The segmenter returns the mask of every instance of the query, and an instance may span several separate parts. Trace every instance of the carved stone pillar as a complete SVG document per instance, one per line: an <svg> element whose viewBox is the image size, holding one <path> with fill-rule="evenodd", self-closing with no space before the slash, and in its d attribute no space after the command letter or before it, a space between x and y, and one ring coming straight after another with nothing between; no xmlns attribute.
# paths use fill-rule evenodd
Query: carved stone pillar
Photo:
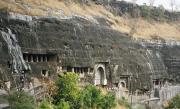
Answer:
<svg viewBox="0 0 180 109"><path fill-rule="evenodd" d="M30 61L33 62L33 56L31 54L30 58Z"/></svg>
<svg viewBox="0 0 180 109"><path fill-rule="evenodd" d="M34 56L36 57L36 62L40 62L38 60L38 56Z"/></svg>
<svg viewBox="0 0 180 109"><path fill-rule="evenodd" d="M76 72L74 70L74 67L72 67L72 72Z"/></svg>
<svg viewBox="0 0 180 109"><path fill-rule="evenodd" d="M40 56L40 62L43 62L43 56Z"/></svg>

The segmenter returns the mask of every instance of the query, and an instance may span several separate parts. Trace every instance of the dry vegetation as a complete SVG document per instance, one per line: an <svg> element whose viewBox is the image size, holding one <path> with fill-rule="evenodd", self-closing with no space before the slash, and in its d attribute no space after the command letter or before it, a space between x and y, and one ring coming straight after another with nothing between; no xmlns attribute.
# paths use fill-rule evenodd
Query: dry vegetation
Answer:
<svg viewBox="0 0 180 109"><path fill-rule="evenodd" d="M88 17L96 16L100 16L105 18L109 20L110 23L112 28L119 31L128 33L131 31L132 23L134 23L134 20L130 18L115 16L110 12L102 6L91 3L87 7L87 5L80 6L82 5L72 2L73 1L74 0L69 0L70 2L66 2L69 1L63 2L66 0L0 0L0 9L26 14L36 16L57 16L61 14L62 15L68 16L74 14L80 15ZM134 37L149 39L155 36L158 36L168 40L170 39L174 39L179 40L180 38L180 22L169 23L165 22L164 23L160 22L150 22L139 18L136 27L136 31L134 35Z"/></svg>

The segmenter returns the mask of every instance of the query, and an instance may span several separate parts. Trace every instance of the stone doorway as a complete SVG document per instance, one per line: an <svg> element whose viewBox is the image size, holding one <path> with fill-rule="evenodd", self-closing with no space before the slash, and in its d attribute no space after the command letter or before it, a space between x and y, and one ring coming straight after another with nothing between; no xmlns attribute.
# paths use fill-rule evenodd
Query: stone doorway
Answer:
<svg viewBox="0 0 180 109"><path fill-rule="evenodd" d="M119 88L126 88L126 81L122 80L119 82Z"/></svg>
<svg viewBox="0 0 180 109"><path fill-rule="evenodd" d="M97 64L99 65L95 65L95 75L94 84L97 85L107 85L107 82L105 69L105 65L101 64Z"/></svg>

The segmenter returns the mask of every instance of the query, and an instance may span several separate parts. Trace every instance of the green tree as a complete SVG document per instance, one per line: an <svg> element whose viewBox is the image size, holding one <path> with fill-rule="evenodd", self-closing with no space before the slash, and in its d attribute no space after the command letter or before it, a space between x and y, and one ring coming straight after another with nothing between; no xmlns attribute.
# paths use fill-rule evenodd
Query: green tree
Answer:
<svg viewBox="0 0 180 109"><path fill-rule="evenodd" d="M151 8L145 4L140 7L141 12L141 16L145 18L149 19L150 15Z"/></svg>
<svg viewBox="0 0 180 109"><path fill-rule="evenodd" d="M164 108L167 109L180 109L180 95L178 95L176 96L170 100L167 107Z"/></svg>
<svg viewBox="0 0 180 109"><path fill-rule="evenodd" d="M165 9L164 8L161 4L159 7L152 9L151 13L151 17L156 20L161 21L163 20L164 16Z"/></svg>
<svg viewBox="0 0 180 109"><path fill-rule="evenodd" d="M82 92L82 107L85 109L92 109L96 108L100 106L101 98L102 100L101 91L94 86L93 85L89 85L87 86L86 86Z"/></svg>
<svg viewBox="0 0 180 109"><path fill-rule="evenodd" d="M116 102L115 93L111 92L108 92L106 96L105 94L102 100L101 108L104 109L111 109L116 106Z"/></svg>
<svg viewBox="0 0 180 109"><path fill-rule="evenodd" d="M46 100L43 100L39 106L38 109L53 109L53 105Z"/></svg>
<svg viewBox="0 0 180 109"><path fill-rule="evenodd" d="M69 103L63 100L61 100L57 105L55 109L70 109L70 107Z"/></svg>
<svg viewBox="0 0 180 109"><path fill-rule="evenodd" d="M35 109L35 105L36 107L35 102L35 101L34 97L23 91L14 91L16 92L11 92L8 98L8 101L11 109Z"/></svg>
<svg viewBox="0 0 180 109"><path fill-rule="evenodd" d="M87 85L84 89L83 91L82 89L82 108L85 109L111 109L116 106L115 95L114 93L110 92L107 93L109 94L104 95L100 92L102 91L98 89L94 86L92 85Z"/></svg>
<svg viewBox="0 0 180 109"><path fill-rule="evenodd" d="M53 97L53 102L55 106L55 109L111 109L116 106L115 94L111 92L109 92L106 94L102 94L101 90L96 87L92 85L88 85L81 89L81 91L78 87L78 84L77 84L79 77L77 74L68 72L60 76L56 83L57 88L57 92Z"/></svg>
<svg viewBox="0 0 180 109"><path fill-rule="evenodd" d="M58 89L56 94L55 94L53 98L54 98L53 102L56 106L57 105L61 102L60 101L64 100L65 102L69 102L70 107L74 109L79 109L80 107L79 96L80 98L79 94L80 96L80 91L77 85L77 84L79 77L77 74L69 72L66 73L62 75L60 75L60 76L56 83Z"/></svg>

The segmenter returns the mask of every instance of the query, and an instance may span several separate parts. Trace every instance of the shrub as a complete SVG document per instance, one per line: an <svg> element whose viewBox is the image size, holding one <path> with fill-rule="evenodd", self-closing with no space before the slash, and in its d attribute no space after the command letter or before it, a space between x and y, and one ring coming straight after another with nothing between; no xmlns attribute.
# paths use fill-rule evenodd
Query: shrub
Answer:
<svg viewBox="0 0 180 109"><path fill-rule="evenodd" d="M154 8L152 9L151 13L151 17L156 20L160 21L163 20L164 16L164 14L165 10L163 6L158 6L160 7Z"/></svg>
<svg viewBox="0 0 180 109"><path fill-rule="evenodd" d="M140 7L141 12L141 16L148 19L150 16L150 12L151 10L149 6L145 5L144 5Z"/></svg>
<svg viewBox="0 0 180 109"><path fill-rule="evenodd" d="M53 106L51 105L52 104L45 100L40 103L42 104L40 104L38 109L53 109Z"/></svg>
<svg viewBox="0 0 180 109"><path fill-rule="evenodd" d="M108 92L106 96L105 94L102 100L101 108L104 109L111 109L116 106L116 102L115 93L111 92Z"/></svg>
<svg viewBox="0 0 180 109"><path fill-rule="evenodd" d="M35 101L34 97L23 91L14 91L16 92L11 92L8 98L8 101L11 109L35 109L35 105L36 107L35 102Z"/></svg>
<svg viewBox="0 0 180 109"><path fill-rule="evenodd" d="M90 85L86 86L82 92L82 98L81 96L82 100L81 98L82 102L82 107L85 109L92 109L100 106L101 98L102 98L101 93L101 91L94 86L93 85Z"/></svg>
<svg viewBox="0 0 180 109"><path fill-rule="evenodd" d="M57 105L55 108L56 109L70 109L70 107L69 103L63 100L61 100Z"/></svg>
<svg viewBox="0 0 180 109"><path fill-rule="evenodd" d="M79 78L77 74L69 72L65 73L67 74L60 75L60 76L56 83L58 89L56 94L55 94L53 98L53 102L55 105L59 105L57 104L61 102L60 101L64 100L64 101L69 103L70 107L75 109L79 109L80 107L79 97L80 91L78 88L77 83Z"/></svg>
<svg viewBox="0 0 180 109"><path fill-rule="evenodd" d="M85 109L110 109L116 106L115 98L115 94L111 92L108 92L108 94L104 95L101 93L101 91L94 86L93 85L89 85L85 87L83 91L82 89L82 108Z"/></svg>
<svg viewBox="0 0 180 109"><path fill-rule="evenodd" d="M110 92L109 91L106 95L102 94L101 90L92 85L88 85L84 88L81 91L78 87L78 85L77 83L79 78L77 74L69 72L60 76L56 83L57 88L58 88L57 92L53 97L53 102L55 106L55 109L96 109L110 109L116 106L115 95L114 93Z"/></svg>
<svg viewBox="0 0 180 109"><path fill-rule="evenodd" d="M125 109L132 109L132 107L131 106L125 98L126 97L122 97L122 98L118 100L119 105L121 105L125 107L127 108Z"/></svg>
<svg viewBox="0 0 180 109"><path fill-rule="evenodd" d="M167 109L180 109L180 95L178 95L173 98L168 102L168 106L164 108Z"/></svg>

